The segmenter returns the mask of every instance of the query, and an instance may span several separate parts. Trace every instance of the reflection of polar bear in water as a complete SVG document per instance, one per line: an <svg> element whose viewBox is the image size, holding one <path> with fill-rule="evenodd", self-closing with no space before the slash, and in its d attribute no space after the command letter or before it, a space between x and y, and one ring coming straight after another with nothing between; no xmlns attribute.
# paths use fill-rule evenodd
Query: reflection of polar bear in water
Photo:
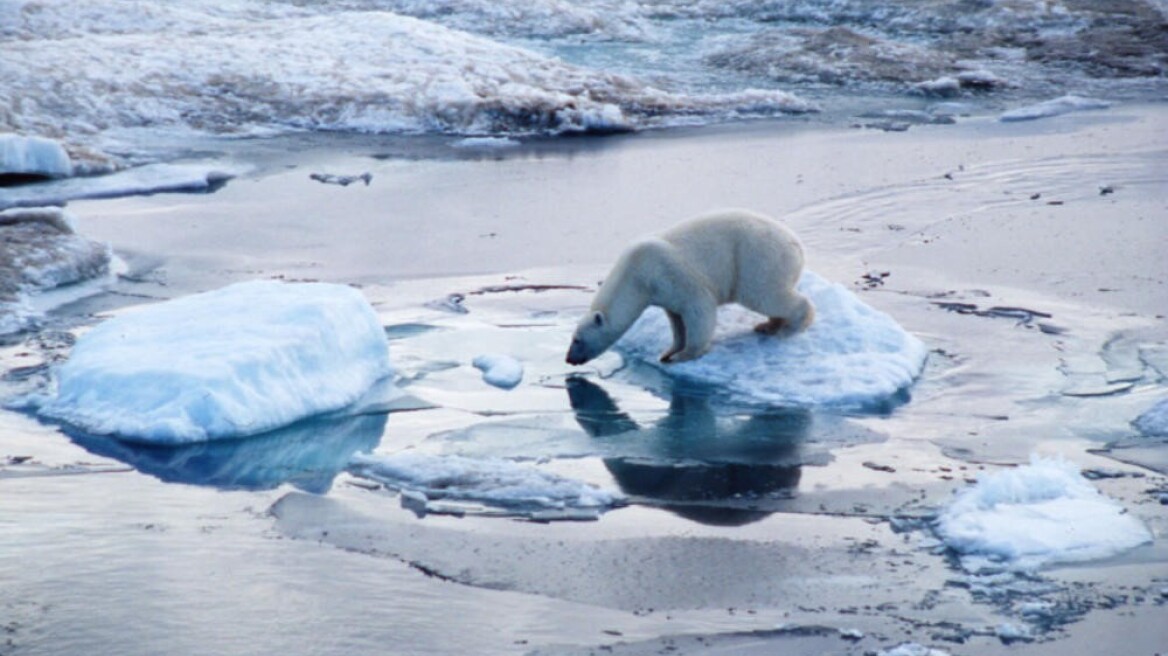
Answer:
<svg viewBox="0 0 1168 656"><path fill-rule="evenodd" d="M622 254L596 296L587 315L579 323L566 359L569 364L582 364L604 352L621 337L650 304L664 308L673 328L673 344L661 357L662 362L679 362L697 358L707 351L716 326L717 305L736 302L769 318L755 329L766 334L791 334L805 329L814 319L814 307L794 289L804 266L803 249L795 235L775 221L747 211L731 210L686 221L656 236L639 241Z"/></svg>

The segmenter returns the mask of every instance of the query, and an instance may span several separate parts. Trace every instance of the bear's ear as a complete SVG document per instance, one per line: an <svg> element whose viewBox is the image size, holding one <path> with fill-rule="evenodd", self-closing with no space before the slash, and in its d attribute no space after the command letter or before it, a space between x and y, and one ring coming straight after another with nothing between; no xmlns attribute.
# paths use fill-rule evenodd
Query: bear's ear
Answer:
<svg viewBox="0 0 1168 656"><path fill-rule="evenodd" d="M604 314L598 311L593 313L593 317L592 318L594 326L599 328L604 326L605 321Z"/></svg>

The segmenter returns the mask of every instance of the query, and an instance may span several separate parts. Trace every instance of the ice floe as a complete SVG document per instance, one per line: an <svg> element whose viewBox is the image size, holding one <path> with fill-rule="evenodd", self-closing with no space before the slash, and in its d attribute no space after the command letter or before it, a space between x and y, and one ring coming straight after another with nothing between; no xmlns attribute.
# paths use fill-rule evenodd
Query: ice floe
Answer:
<svg viewBox="0 0 1168 656"><path fill-rule="evenodd" d="M387 343L376 314L360 292L347 286L321 283L287 284L268 281L252 281L129 311L105 322L79 338L68 360L56 370L58 390L40 403L39 414L91 433L115 436L128 441L164 444L179 444L260 434L317 414L339 410L355 402L392 371Z"/></svg>
<svg viewBox="0 0 1168 656"><path fill-rule="evenodd" d="M1168 399L1164 399L1151 407L1137 418L1133 423L1134 427L1144 435L1153 436L1168 436Z"/></svg>
<svg viewBox="0 0 1168 656"><path fill-rule="evenodd" d="M78 283L101 278L109 274L113 257L109 247L76 234L70 215L59 207L0 210L0 335L9 334L30 328L39 319L40 313L30 301L30 296Z"/></svg>
<svg viewBox="0 0 1168 656"><path fill-rule="evenodd" d="M247 166L229 162L193 162L181 164L154 164L131 168L113 174L94 177L78 177L30 185L0 189L0 210L7 208L52 205L60 205L73 200L104 198L168 192L206 192L214 190L231 179L249 170Z"/></svg>
<svg viewBox="0 0 1168 656"><path fill-rule="evenodd" d="M502 354L485 354L476 357L472 362L473 366L482 371L483 380L489 384L504 389L512 389L522 381L524 370L522 363L513 357Z"/></svg>
<svg viewBox="0 0 1168 656"><path fill-rule="evenodd" d="M1129 514L1115 501L1103 495L1084 478L1074 464L1065 461L1034 457L1029 464L983 476L974 486L961 491L936 519L935 530L941 540L960 557L963 568L972 572L1000 569L1021 571L1038 569L1050 565L1108 558L1151 541L1153 536L1145 525Z"/></svg>
<svg viewBox="0 0 1168 656"><path fill-rule="evenodd" d="M675 380L710 388L722 401L749 406L830 406L849 409L882 408L910 386L923 367L928 353L924 342L904 330L893 318L863 303L850 291L809 271L800 279L799 290L811 299L816 308L816 320L806 331L786 339L759 335L752 330L760 316L735 305L719 308L718 327L711 350L699 359L678 364L662 365L657 359L670 341L671 327L664 313L654 307L645 313L615 347L628 358L656 367Z"/></svg>
<svg viewBox="0 0 1168 656"><path fill-rule="evenodd" d="M50 178L68 177L72 174L73 168L69 155L61 144L54 140L41 137L33 137L14 134L0 134L0 176L24 176Z"/></svg>
<svg viewBox="0 0 1168 656"><path fill-rule="evenodd" d="M1110 102L1102 100L1071 95L1066 95L1051 100L1006 111L1000 115L999 119L1004 122L1012 122L1042 119L1079 111L1107 109L1111 106Z"/></svg>
<svg viewBox="0 0 1168 656"><path fill-rule="evenodd" d="M536 465L497 458L471 458L447 455L435 455L413 452L401 452L388 455L357 455L352 459L349 470L354 475L379 482L424 505L434 502L468 502L523 513L542 510L555 511L574 510L597 513L623 503L621 494L601 489L589 483L567 478L541 470Z"/></svg>

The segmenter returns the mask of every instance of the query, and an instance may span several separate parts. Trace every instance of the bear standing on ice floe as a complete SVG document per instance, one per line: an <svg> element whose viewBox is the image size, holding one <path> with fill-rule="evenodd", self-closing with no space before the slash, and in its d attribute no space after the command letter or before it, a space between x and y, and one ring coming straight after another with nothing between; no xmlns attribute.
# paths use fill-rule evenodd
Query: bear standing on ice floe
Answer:
<svg viewBox="0 0 1168 656"><path fill-rule="evenodd" d="M661 355L661 362L682 362L700 357L709 349L719 305L736 302L769 318L755 329L764 334L793 334L806 328L814 320L814 309L809 300L794 289L804 266L803 248L794 233L765 216L741 210L730 210L686 221L660 234L637 242L622 254L596 296L587 315L580 320L565 360L570 364L582 364L600 355L619 339L650 304L664 308L672 327L674 344Z"/></svg>

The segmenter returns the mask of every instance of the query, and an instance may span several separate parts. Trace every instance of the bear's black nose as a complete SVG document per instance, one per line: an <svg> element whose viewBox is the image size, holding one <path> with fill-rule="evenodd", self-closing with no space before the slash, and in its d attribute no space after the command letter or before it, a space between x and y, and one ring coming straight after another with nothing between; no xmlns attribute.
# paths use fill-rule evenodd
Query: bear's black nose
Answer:
<svg viewBox="0 0 1168 656"><path fill-rule="evenodd" d="M578 339L573 339L566 356L566 363L574 365L579 365L585 363L590 359L583 343Z"/></svg>

